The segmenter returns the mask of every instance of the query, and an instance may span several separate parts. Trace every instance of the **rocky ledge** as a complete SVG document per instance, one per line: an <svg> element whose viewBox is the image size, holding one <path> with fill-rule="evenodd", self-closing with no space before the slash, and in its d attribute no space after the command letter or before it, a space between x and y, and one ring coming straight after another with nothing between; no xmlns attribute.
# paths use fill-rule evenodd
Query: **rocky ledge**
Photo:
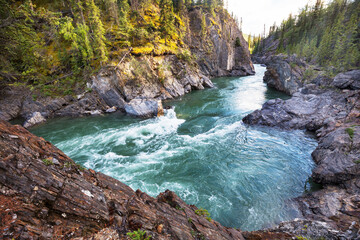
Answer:
<svg viewBox="0 0 360 240"><path fill-rule="evenodd" d="M360 105L360 92L357 87L360 82L360 70L337 75L334 80L319 81L318 85L312 84L307 85L294 94L290 100L274 99L264 104L261 110L256 111L247 116L243 120L246 124L255 125L262 125L287 129L302 129L315 132L319 143L312 155L316 165L312 175L313 181L324 185L322 190L310 193L297 199L300 210L305 220L294 221L271 231L292 232L306 232L309 237L324 237L328 239L360 239ZM322 226L322 231L317 228L310 229L309 226L315 224ZM326 85L321 83L331 83Z"/></svg>
<svg viewBox="0 0 360 240"><path fill-rule="evenodd" d="M171 191L167 191L154 198L138 190L136 192L124 184L112 178L89 169L84 169L77 165L61 151L43 139L32 134L22 127L12 125L0 119L0 239L129 239L126 233L137 231L144 231L144 238L150 239L243 239L242 233L235 229L223 227L217 222L200 214L196 214L197 207L187 204Z"/></svg>
<svg viewBox="0 0 360 240"><path fill-rule="evenodd" d="M288 56L286 55L281 54L277 55L273 55L258 57L254 57L254 61L266 65L267 70L263 79L266 84L270 87L274 88L279 91L283 92L289 95L291 95L298 91L304 84L304 77L306 70L308 67L307 63L295 55Z"/></svg>

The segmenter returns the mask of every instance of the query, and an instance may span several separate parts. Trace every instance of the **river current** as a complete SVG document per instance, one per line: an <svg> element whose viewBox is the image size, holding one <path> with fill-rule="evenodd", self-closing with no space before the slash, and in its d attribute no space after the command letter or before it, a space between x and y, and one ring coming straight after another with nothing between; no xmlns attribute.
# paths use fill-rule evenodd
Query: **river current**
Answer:
<svg viewBox="0 0 360 240"><path fill-rule="evenodd" d="M275 98L287 98L283 94L267 88L262 79L266 68L256 65L256 76L212 79L216 88L193 92L177 100L167 101L163 104L174 107L163 117L145 120L132 118L119 113L102 116L78 118L74 119L68 118L55 119L30 130L34 133L53 143L79 164L111 176L127 184L135 190L139 189L154 197L167 189L174 191L189 204L193 204L208 210L213 218L226 226L240 228L244 230L257 230L297 216L290 199L301 195L306 189L306 183L314 166L311 155L317 144L313 138L302 131L284 131L274 128L245 126L242 122L242 118L252 111L260 108L265 101Z"/></svg>

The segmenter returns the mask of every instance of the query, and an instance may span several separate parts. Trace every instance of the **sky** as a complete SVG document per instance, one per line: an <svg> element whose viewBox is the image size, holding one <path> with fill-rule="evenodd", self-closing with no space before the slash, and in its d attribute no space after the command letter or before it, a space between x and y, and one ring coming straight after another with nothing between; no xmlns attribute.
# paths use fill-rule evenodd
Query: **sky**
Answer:
<svg viewBox="0 0 360 240"><path fill-rule="evenodd" d="M233 12L240 20L242 16L242 27L243 33L257 35L261 34L264 30L264 24L266 24L266 31L268 32L270 26L274 24L274 21L278 25L292 13L296 15L299 13L299 9L303 8L307 3L313 4L314 0L228 0L228 9L230 13ZM327 0L323 2L328 2Z"/></svg>

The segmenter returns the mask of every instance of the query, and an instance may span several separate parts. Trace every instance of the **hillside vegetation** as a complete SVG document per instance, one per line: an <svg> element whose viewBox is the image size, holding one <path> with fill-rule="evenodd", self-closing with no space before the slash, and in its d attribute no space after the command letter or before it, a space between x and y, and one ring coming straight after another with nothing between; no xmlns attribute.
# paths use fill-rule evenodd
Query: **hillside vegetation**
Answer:
<svg viewBox="0 0 360 240"><path fill-rule="evenodd" d="M190 50L188 36L190 31L188 13L195 8L200 9L203 16L201 24L205 26L205 15L217 26L216 17L222 15L222 19L231 18L223 6L223 0L207 0L194 2L190 0L28 0L24 1L8 0L0 0L1 7L0 12L0 80L2 84L30 85L34 89L39 89L46 95L69 93L77 86L84 85L84 79L106 65L116 65L130 51L132 56L149 55L156 56L174 54L185 61L192 61L194 57ZM204 26L198 34L200 38L206 35L206 29Z"/></svg>
<svg viewBox="0 0 360 240"><path fill-rule="evenodd" d="M360 1L333 0L325 7L321 0L317 0L314 6L306 5L297 16L289 15L288 19L283 21L280 26L274 26L270 27L269 35L266 39L256 41L254 52L256 54L277 53L296 54L301 57L305 58L307 61L327 68L328 72L333 74L343 71L360 67Z"/></svg>

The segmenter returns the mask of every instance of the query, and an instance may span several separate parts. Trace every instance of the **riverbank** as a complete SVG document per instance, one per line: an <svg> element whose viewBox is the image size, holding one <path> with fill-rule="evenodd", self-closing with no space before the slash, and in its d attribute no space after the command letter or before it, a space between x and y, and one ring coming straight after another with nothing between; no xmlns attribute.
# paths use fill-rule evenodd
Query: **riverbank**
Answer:
<svg viewBox="0 0 360 240"><path fill-rule="evenodd" d="M35 136L20 126L15 126L0 120L0 150L0 186L1 196L0 215L2 220L0 227L0 237L6 239L47 239L62 238L73 239L79 237L87 239L127 239L126 234L130 232L139 234L141 229L146 230L143 237L151 237L155 239L190 239L197 238L220 239L243 239L240 231L222 226L194 206L189 206L184 202L173 192L167 191L154 198L138 190L134 192L131 188L116 180L101 173L85 169L79 166L58 149L43 139Z"/></svg>
<svg viewBox="0 0 360 240"><path fill-rule="evenodd" d="M155 37L155 26L159 26L158 17L160 10L156 1L145 8L127 10L142 18L133 25L141 24L131 33L140 35L131 37L132 43L119 40L124 37L129 37L127 32L122 33L111 30L112 34L106 34L110 46L108 60L100 63L97 52L92 66L69 66L83 62L90 65L90 60L76 61L79 56L73 48L79 44L60 48L66 52L58 53L52 44L42 46L43 50L34 54L30 50L25 52L32 56L45 54L44 59L53 59L56 63L52 63L47 66L38 66L30 60L25 63L36 65L32 67L22 67L20 72L16 72L10 65L20 61L11 59L12 54L4 54L5 59L9 61L0 76L0 119L8 121L18 118L25 127L29 127L55 117L97 115L117 111L122 111L140 117L145 117L161 115L161 105L158 100L178 98L192 91L213 87L210 78L222 76L245 76L254 74L254 67L251 61L248 45L244 39L238 25L228 12L220 6L209 15L208 9L198 6L193 6L183 9L183 13L175 18L180 23L175 25L174 38L168 41ZM46 4L37 8L33 5L31 16L35 18L41 9L61 12L65 10L56 5L50 10ZM70 43L57 34L50 34L55 38L53 44L57 41L61 45ZM38 36L46 35L41 27L32 29ZM44 14L40 14L42 18L41 24L52 26ZM139 23L145 18L148 22L144 26L153 26L143 29L144 25ZM43 67L47 70L37 74L31 73ZM18 7L10 5L6 6L10 12ZM62 6L70 12L72 8L70 4ZM106 16L108 11L99 6L100 11ZM108 26L111 29L119 24L115 22ZM72 30L74 30L68 15L64 20L69 21ZM56 59L65 54L69 59L63 62L66 58ZM23 69L32 69L26 74ZM50 67L52 75L47 76ZM22 47L13 43L15 48ZM11 29L1 29L11 32ZM115 37L114 33L122 35ZM24 19L19 16L19 21ZM117 8L115 2L113 8ZM14 16L10 14L9 19ZM83 75L78 73L84 71Z"/></svg>
<svg viewBox="0 0 360 240"><path fill-rule="evenodd" d="M118 114L70 119L57 119L30 129L32 133L49 141L82 166L101 172L121 181L135 190L139 189L153 197L170 188L186 202L207 209L213 218L224 226L250 230L262 229L266 226L273 226L282 220L289 220L296 217L288 204L289 199L299 196L304 192L304 186L314 166L311 154L317 144L313 137L300 131L291 132L259 127L245 127L241 119L250 112L260 108L265 101L280 97L285 99L289 96L267 88L262 79L266 69L256 65L257 75L239 78L235 77L213 79L214 88L188 94L176 100L164 101L164 105L169 105L174 108L166 111L163 117L144 120Z"/></svg>
<svg viewBox="0 0 360 240"><path fill-rule="evenodd" d="M269 223L274 224L277 220L285 216L283 206L288 199L303 193L303 186L313 166L309 149L315 149L315 144L304 144L309 140L300 132L294 133L245 128L240 119L249 112L260 107L266 99L279 97L277 92L269 90L262 81L264 69L260 67L259 75L238 79L232 78L215 81L217 88L191 94L178 101L177 107L180 119L172 118L141 120L133 119L129 127L119 127L124 124L120 118L111 122L104 121L106 117L94 117L89 123L84 118L60 123L59 132L51 128L42 130L51 134L52 142L59 143L62 149L71 149L77 162L97 171L119 177L113 174L123 172L123 176L134 178L133 189L139 188L155 197L150 199L149 205L140 205L132 212L118 199L128 199L126 189L116 195L115 212L120 211L121 224L108 221L109 229L102 225L94 225L94 216L83 216L98 197L99 189L104 192L111 192L117 181L108 177L106 181L99 179L100 172L90 176L96 186L90 186L81 183L88 180L88 171L61 160L61 154L54 150L34 149L40 154L26 157L30 164L24 164L22 155L31 152L33 141L38 146L44 146L44 142L37 143L36 139L41 139L28 134L24 135L12 127L10 132L3 132L5 149L20 153L4 163L3 174L7 176L1 183L4 189L3 195L19 200L20 209L13 209L11 205L4 206L19 220L12 223L11 217L7 226L22 226L25 232L38 236L41 231L52 237L68 233L74 236L96 236L95 232L101 231L97 236L111 236L115 238L124 238L126 233L137 230L129 220L135 218L137 223L143 224L141 228L155 239L191 239L204 237L210 239L241 239L243 237L219 230L219 224L203 216L208 225L201 221L200 227L181 201L179 208L185 208L185 218L178 216L176 205L173 212L165 208L167 216L153 207L159 206L156 197L159 192L168 188L176 190L180 195L191 193L186 200L207 209L213 218L218 219L225 225L242 226L247 229L258 229ZM155 222L164 218L169 219L174 217L176 221L161 222L164 231L160 235ZM38 204L34 212L27 210L24 217L22 201L28 204ZM18 181L5 181L8 177L14 175L14 171L26 176ZM52 181L43 179L43 175L47 178L54 173L57 181L64 182L63 188ZM31 182L29 190L16 188L22 180ZM275 240L282 237L293 238L293 234L276 233L271 235ZM76 225L79 231L65 227L73 221L82 221ZM79 190L78 186L92 194L94 199ZM195 201L197 196L207 200L200 204ZM180 223L182 235L174 230L178 227L176 222ZM191 184L191 178L206 185ZM195 222L196 229L192 228L188 218ZM112 199L111 195L104 194L107 201ZM34 221L38 223L36 227L41 230L33 230ZM67 140L61 141L61 135L68 136ZM66 202L72 203L71 208L66 208ZM200 188L198 196L192 191ZM78 207L82 201L89 205ZM3 154L7 156L12 153L4 150ZM84 224L81 219L85 219L91 226ZM100 125L92 121L99 118ZM28 200L28 190L33 197ZM165 187L158 191L156 186ZM17 136L21 139L25 141L18 142ZM67 125L71 128L64 132ZM42 171L38 175L33 171ZM179 189L181 183L185 188ZM51 190L49 195L43 193ZM38 215L39 210L45 214ZM91 141L96 143L92 148ZM224 210L223 216L218 214ZM122 146L127 152L121 151ZM221 182L229 183L222 186ZM260 168L263 174L258 174ZM113 217L119 219L118 214Z"/></svg>
<svg viewBox="0 0 360 240"><path fill-rule="evenodd" d="M313 181L323 185L323 189L296 199L304 219L281 224L277 228L269 231L294 233L312 238L321 237L328 239L358 239L360 227L359 223L360 209L359 199L360 187L360 166L359 162L360 146L360 92L357 87L360 82L360 70L356 70L339 74L333 79L325 78L320 76L313 79L312 83L303 82L298 91L292 93L292 98L288 100L271 100L264 104L262 108L246 116L243 120L248 125L262 125L284 129L304 129L315 133L318 139L319 145L312 154L314 160L317 165L312 174ZM284 78L278 77L283 75L270 66L273 76L277 76L277 82L285 82Z"/></svg>

